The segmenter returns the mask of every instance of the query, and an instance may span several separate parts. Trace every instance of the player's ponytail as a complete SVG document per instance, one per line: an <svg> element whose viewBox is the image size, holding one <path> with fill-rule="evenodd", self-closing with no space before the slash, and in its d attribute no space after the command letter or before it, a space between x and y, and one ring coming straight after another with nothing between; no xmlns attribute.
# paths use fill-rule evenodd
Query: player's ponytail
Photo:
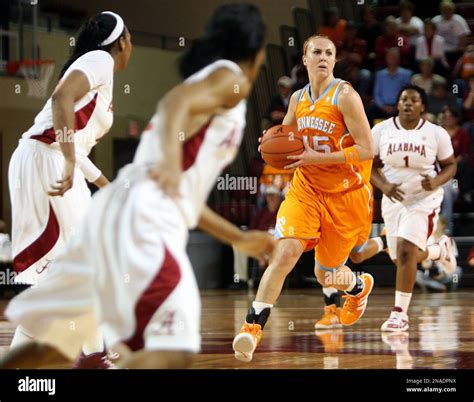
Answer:
<svg viewBox="0 0 474 402"><path fill-rule="evenodd" d="M91 18L82 25L79 31L75 44L73 52L62 68L59 78L61 78L72 63L84 54L94 50L103 50L109 52L117 40L118 40L125 35L125 27L117 39L115 39L112 43L105 45L100 44L111 35L117 24L117 20L113 15L106 13L100 13Z"/></svg>
<svg viewBox="0 0 474 402"><path fill-rule="evenodd" d="M206 27L205 32L203 37L193 42L192 46L186 52L181 59L179 67L181 75L186 78L218 59L227 59L236 62L243 60L253 60L258 52L263 46L265 34L265 25L259 11L255 6L248 4L229 4L220 7L216 10Z"/></svg>

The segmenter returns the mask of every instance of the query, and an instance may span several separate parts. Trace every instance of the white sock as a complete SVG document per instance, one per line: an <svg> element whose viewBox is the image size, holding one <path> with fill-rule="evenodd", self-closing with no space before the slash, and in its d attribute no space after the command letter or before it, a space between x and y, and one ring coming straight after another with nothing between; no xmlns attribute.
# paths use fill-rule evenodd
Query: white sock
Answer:
<svg viewBox="0 0 474 402"><path fill-rule="evenodd" d="M324 295L329 298L331 296L336 293L338 293L338 290L336 288L332 287L323 287L322 290Z"/></svg>
<svg viewBox="0 0 474 402"><path fill-rule="evenodd" d="M254 301L252 304L253 309L254 307L255 313L255 314L259 314L266 308L272 308L273 306L273 304L269 304L267 303Z"/></svg>
<svg viewBox="0 0 474 402"><path fill-rule="evenodd" d="M437 260L440 258L441 250L439 244L428 245L427 248L428 255L427 259L432 260Z"/></svg>
<svg viewBox="0 0 474 402"><path fill-rule="evenodd" d="M94 353L103 352L104 350L104 342L102 334L98 329L93 335L88 337L84 342L82 348L84 355L89 355Z"/></svg>
<svg viewBox="0 0 474 402"><path fill-rule="evenodd" d="M383 242L381 238L382 237L375 237L370 240L373 240L377 243L378 249L377 248L377 253L381 252L383 249Z"/></svg>
<svg viewBox="0 0 474 402"><path fill-rule="evenodd" d="M407 293L399 291L395 291L395 305L396 307L400 307L404 313L407 313L411 299L412 295L412 293Z"/></svg>
<svg viewBox="0 0 474 402"><path fill-rule="evenodd" d="M10 347L11 348L18 346L26 342L28 342L34 340L33 336L32 336L20 325L18 325L15 331L13 338L11 342Z"/></svg>

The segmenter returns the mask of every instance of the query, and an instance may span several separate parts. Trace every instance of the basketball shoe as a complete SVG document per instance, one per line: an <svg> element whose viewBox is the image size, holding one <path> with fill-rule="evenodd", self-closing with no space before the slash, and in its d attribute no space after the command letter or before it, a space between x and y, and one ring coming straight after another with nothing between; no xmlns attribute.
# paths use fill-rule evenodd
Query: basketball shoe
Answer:
<svg viewBox="0 0 474 402"><path fill-rule="evenodd" d="M364 285L361 291L357 295L353 295L347 294L343 296L346 300L342 308L340 315L340 320L343 325L347 326L352 325L360 319L364 313L367 305L368 297L372 290L374 283L373 276L367 273L363 273L359 277L362 281Z"/></svg>
<svg viewBox="0 0 474 402"><path fill-rule="evenodd" d="M336 307L335 303L324 307L324 313L321 319L315 323L315 329L329 329L342 328L342 325L340 319L341 308Z"/></svg>
<svg viewBox="0 0 474 402"><path fill-rule="evenodd" d="M265 308L261 313L257 315L253 307L251 307L248 312L246 319L239 333L234 338L232 346L235 353L235 358L244 362L250 362L253 358L253 353L263 337L263 328L270 314L270 308Z"/></svg>
<svg viewBox="0 0 474 402"><path fill-rule="evenodd" d="M390 315L389 319L382 324L381 329L382 331L391 332L401 332L409 330L409 322L407 314L403 312L400 307L394 307Z"/></svg>

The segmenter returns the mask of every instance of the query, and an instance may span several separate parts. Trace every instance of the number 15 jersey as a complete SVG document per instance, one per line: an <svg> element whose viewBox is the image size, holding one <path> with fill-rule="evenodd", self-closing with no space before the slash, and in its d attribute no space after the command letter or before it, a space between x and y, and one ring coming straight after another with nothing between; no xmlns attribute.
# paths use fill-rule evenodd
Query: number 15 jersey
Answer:
<svg viewBox="0 0 474 402"><path fill-rule="evenodd" d="M338 94L350 85L345 80L335 79L318 99L313 99L309 83L299 92L296 113L297 128L311 147L317 151L327 153L340 151L355 144L354 140L348 131L342 114L338 108L337 103ZM291 185L299 194L311 197L311 192L318 191L332 193L339 193L354 190L367 184L370 180L372 161L364 161L356 164L306 165L296 169Z"/></svg>

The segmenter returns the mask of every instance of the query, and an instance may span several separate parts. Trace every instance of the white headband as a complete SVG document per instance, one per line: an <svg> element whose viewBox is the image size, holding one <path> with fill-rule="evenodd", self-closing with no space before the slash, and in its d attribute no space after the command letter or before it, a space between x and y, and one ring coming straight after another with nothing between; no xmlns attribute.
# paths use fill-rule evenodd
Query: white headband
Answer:
<svg viewBox="0 0 474 402"><path fill-rule="evenodd" d="M124 29L124 23L122 18L117 14L110 11L106 11L101 14L107 14L111 15L115 18L117 22L115 27L111 33L104 41L99 44L99 46L104 46L108 45L112 43L119 38L122 33Z"/></svg>

